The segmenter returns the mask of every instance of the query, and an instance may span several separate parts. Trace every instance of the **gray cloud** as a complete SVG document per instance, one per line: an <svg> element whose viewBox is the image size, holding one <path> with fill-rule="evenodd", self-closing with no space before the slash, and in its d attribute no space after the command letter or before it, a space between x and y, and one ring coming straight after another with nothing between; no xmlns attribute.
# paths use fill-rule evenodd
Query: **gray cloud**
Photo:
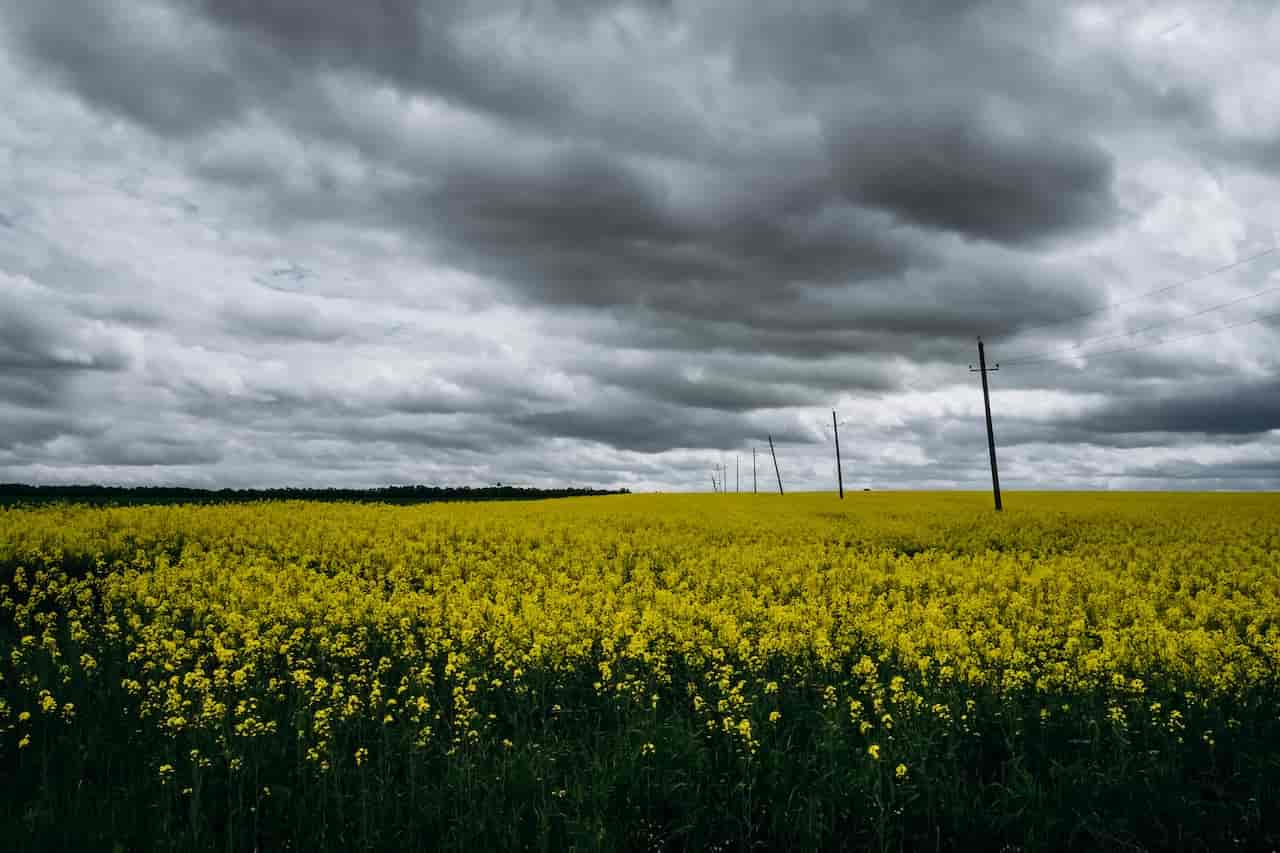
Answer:
<svg viewBox="0 0 1280 853"><path fill-rule="evenodd" d="M847 118L828 131L841 187L854 199L890 211L908 221L953 230L974 237L1009 243L1032 242L1083 226L1100 227L1116 212L1111 190L1113 168L1110 156L1092 140L1063 135L1059 127L1002 128L993 116L962 110L905 111L901 108L886 107L871 114Z"/></svg>
<svg viewBox="0 0 1280 853"><path fill-rule="evenodd" d="M1252 435L1280 429L1280 381L1264 380L1184 387L1156 397L1112 400L1103 409L1081 419L1078 426L1101 433L1200 433L1214 435Z"/></svg>
<svg viewBox="0 0 1280 853"><path fill-rule="evenodd" d="M4 419L5 429L0 440L0 450L15 452L43 447L46 443L64 435L91 435L100 431L100 427L85 423L70 413L43 411L34 404L47 402L41 398L25 398L21 392L13 394L9 380L5 380L0 387L8 403L0 409Z"/></svg>
<svg viewBox="0 0 1280 853"><path fill-rule="evenodd" d="M176 9L155 3L73 2L71 6L42 4L26 5L18 16L19 47L41 67L51 70L90 102L100 104L166 134L186 135L234 118L245 109L253 87L239 74L216 33Z"/></svg>
<svg viewBox="0 0 1280 853"><path fill-rule="evenodd" d="M779 420L713 412L705 409L665 404L606 393L588 405L579 405L564 409L534 412L516 417L514 423L545 437L573 438L600 443L623 450L652 453L675 449L696 448L741 448L751 440L762 441L771 431L777 441L809 442L812 438L792 424Z"/></svg>
<svg viewBox="0 0 1280 853"><path fill-rule="evenodd" d="M0 3L0 230L0 408L13 426L0 449L0 476L54 481L75 477L224 484L494 479L701 488L711 460L775 436L797 486L827 484L830 408L848 418L849 461L869 483L980 487L986 453L975 377L966 372L979 334L995 360L1055 352L1055 361L1003 370L993 381L998 430L1011 484L1273 483L1279 411L1271 324L1114 357L1079 357L1063 350L1082 338L1128 331L1262 288L1273 271L1261 264L1076 322L1045 326L1246 256L1278 238L1268 10L1246 5L1227 21L1209 4L1190 4L1174 20L1144 4L838 3L527 2L515 8L493 3L119 0L63 4ZM1239 310L1278 311L1260 298Z"/></svg>
<svg viewBox="0 0 1280 853"><path fill-rule="evenodd" d="M158 440L153 436L140 439L120 441L108 439L95 441L84 448L82 453L83 461L109 466L149 466L204 465L216 463L222 459L222 448L208 442L195 443Z"/></svg>
<svg viewBox="0 0 1280 853"><path fill-rule="evenodd" d="M349 318L344 322L342 318L326 314L315 305L298 297L281 296L258 300L253 306L241 303L226 305L220 312L221 321L228 332L238 336L258 337L273 341L292 340L333 343L356 331Z"/></svg>
<svg viewBox="0 0 1280 853"><path fill-rule="evenodd" d="M8 276L0 274L0 368L25 372L44 371L51 373L50 381L57 381L55 375L96 370L123 370L130 362L130 353L110 328L103 324L77 317L55 293L24 278Z"/></svg>

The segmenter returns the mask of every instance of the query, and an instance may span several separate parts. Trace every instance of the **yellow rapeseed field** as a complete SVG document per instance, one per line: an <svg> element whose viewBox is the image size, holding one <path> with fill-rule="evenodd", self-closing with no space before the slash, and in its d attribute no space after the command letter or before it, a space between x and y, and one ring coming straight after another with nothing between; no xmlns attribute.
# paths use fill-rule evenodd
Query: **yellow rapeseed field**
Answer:
<svg viewBox="0 0 1280 853"><path fill-rule="evenodd" d="M1280 674L1280 497L1269 495L1012 494L998 516L981 494L854 493L842 502L831 495L642 495L541 502L407 506L295 503L96 509L64 506L0 511L0 769L29 785L9 816L35 845L51 834L78 778L130 798L181 849L287 839L300 847L390 847L427 834L440 846L681 847L721 843L922 845L979 832L995 847L1010 839L1054 848L1070 828L1080 849L1182 829L1206 839L1266 837L1275 829L1275 703ZM145 826L99 820L73 837L148 846ZM1252 806L1222 806L1237 794Z"/></svg>

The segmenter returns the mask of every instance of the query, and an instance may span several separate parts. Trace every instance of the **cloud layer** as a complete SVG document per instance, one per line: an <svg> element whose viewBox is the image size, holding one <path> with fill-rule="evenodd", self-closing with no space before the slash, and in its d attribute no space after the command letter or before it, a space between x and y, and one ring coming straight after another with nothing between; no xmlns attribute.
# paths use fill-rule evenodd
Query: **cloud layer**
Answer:
<svg viewBox="0 0 1280 853"><path fill-rule="evenodd" d="M704 489L710 468L775 440L793 488L832 487L830 410L840 412L848 482L858 487L982 487L987 472L980 392L968 368L978 334L1007 366L991 378L1004 481L1011 487L1276 488L1280 463L1275 320L1246 321L1280 311L1280 253L1145 299L1139 295L1254 255L1276 244L1280 78L1270 58L1280 17L1268 4L1241 2L1226 16L1216 4L896 3L475 2L228 0L72 0L57 4L0 0L0 410L0 480L252 486L502 482Z"/></svg>

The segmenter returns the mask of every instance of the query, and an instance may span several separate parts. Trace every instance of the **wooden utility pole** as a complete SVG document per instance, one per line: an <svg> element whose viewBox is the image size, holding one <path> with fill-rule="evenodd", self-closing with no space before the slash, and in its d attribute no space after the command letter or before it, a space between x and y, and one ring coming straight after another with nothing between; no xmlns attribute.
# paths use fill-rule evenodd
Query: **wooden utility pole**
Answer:
<svg viewBox="0 0 1280 853"><path fill-rule="evenodd" d="M840 500L844 499L842 476L840 448L839 443L838 426L836 418L836 413L833 409L832 413L836 455L837 472Z"/></svg>
<svg viewBox="0 0 1280 853"><path fill-rule="evenodd" d="M975 369L971 364L969 372L979 372L981 376L990 462L994 497L995 511L1002 511L1001 495L999 482L996 451L989 397L987 373L999 370L999 363L989 369L985 363L985 355L983 342L979 336L978 341L979 367Z"/></svg>
<svg viewBox="0 0 1280 853"><path fill-rule="evenodd" d="M753 464L752 468L753 486L753 494L758 493L757 472L756 458L757 452L757 448L753 446Z"/></svg>
<svg viewBox="0 0 1280 853"><path fill-rule="evenodd" d="M771 453L775 467L775 472L777 479L780 495L784 494L782 483L780 476L780 471L778 467L778 463L776 457L776 453L770 433L768 437Z"/></svg>

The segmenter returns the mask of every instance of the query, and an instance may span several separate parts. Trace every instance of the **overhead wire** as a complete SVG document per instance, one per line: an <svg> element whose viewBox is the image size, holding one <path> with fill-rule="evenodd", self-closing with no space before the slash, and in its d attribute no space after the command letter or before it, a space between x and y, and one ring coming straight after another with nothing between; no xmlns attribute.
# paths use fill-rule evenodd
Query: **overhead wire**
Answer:
<svg viewBox="0 0 1280 853"><path fill-rule="evenodd" d="M1086 354L1077 352L1080 348L1101 342L1136 336L1156 329L1165 328L1229 307L1272 293L1280 291L1280 284L1272 287L1257 291L1183 315L1128 331L1093 337L1081 340L1069 346L1050 351L1042 356L1026 354L1037 359L1041 358L1050 359L1056 354L1065 356ZM1023 359L1020 355L1006 361L1009 363L1015 363Z"/></svg>
<svg viewBox="0 0 1280 853"><path fill-rule="evenodd" d="M1205 336L1273 319L1280 319L1280 312L1275 312L1224 325L1213 329L1203 330L1189 334L1160 339L1135 346L1092 352L1074 353L1078 356L1093 359L1098 357L1132 352L1166 344ZM1060 361L1060 355L1051 355L1043 357L1007 360L998 362L999 367L1004 368L1016 366Z"/></svg>
<svg viewBox="0 0 1280 853"><path fill-rule="evenodd" d="M1200 274L1194 277L1104 305L1087 311L1053 320L1020 327L1008 333L989 336L989 339L1005 338L1028 331L1056 326L1101 314L1118 307L1188 286L1247 264L1280 250L1280 246L1274 246L1257 253Z"/></svg>

